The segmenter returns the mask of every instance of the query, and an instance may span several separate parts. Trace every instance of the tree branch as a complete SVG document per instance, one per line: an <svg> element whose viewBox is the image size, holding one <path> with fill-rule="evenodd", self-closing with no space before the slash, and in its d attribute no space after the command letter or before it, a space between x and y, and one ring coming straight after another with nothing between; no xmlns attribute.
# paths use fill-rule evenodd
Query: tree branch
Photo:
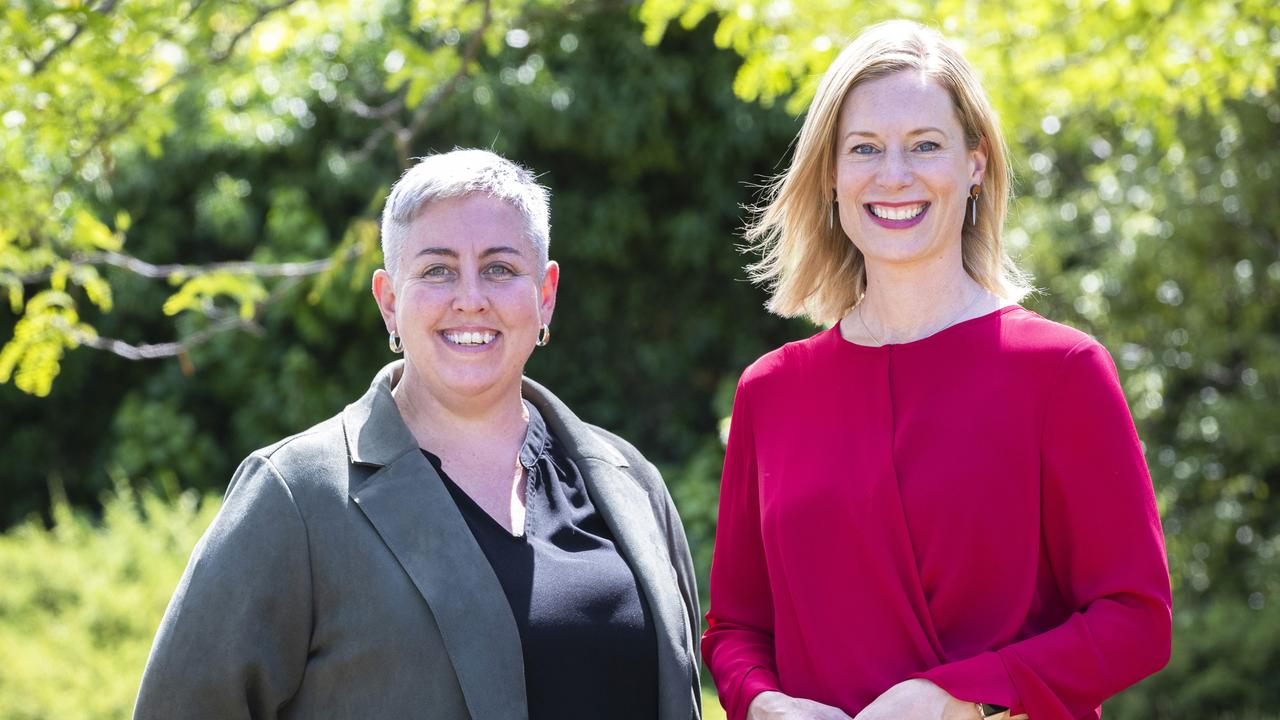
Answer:
<svg viewBox="0 0 1280 720"><path fill-rule="evenodd" d="M126 359L137 361L175 357L183 358L185 368L191 362L185 357L190 350L224 333L232 331L246 331L260 337L263 333L262 327L252 320L246 320L236 314L225 316L212 324L178 341L163 343L149 343L133 344L117 339L98 336L83 336L78 339L82 346L110 352ZM265 307L273 304L300 282L300 277L289 277L271 292L267 298L255 306L255 316Z"/></svg>
<svg viewBox="0 0 1280 720"><path fill-rule="evenodd" d="M40 73L56 55L71 45L82 33L85 29L85 24L76 24L72 33L53 46L41 57L33 61L32 76ZM117 0L107 0L98 8L90 8L89 12L96 12L104 16L112 11L116 4Z"/></svg>
<svg viewBox="0 0 1280 720"><path fill-rule="evenodd" d="M359 248L354 246L341 256L301 262L271 263L260 263L249 261L234 261L203 264L153 264L124 253L108 251L75 255L70 258L72 266L111 266L123 269L143 277L154 279L166 279L175 275L193 277L220 272L251 275L266 278L300 278L318 274L327 271L337 262L344 262L353 258L358 254ZM18 276L19 281L24 285L42 282L52 277L52 268L41 271Z"/></svg>
<svg viewBox="0 0 1280 720"><path fill-rule="evenodd" d="M211 63L219 63L229 58L241 40L269 15L296 4L297 0L282 0L276 4L260 7L252 20L231 37L226 48L220 52L211 52L208 57Z"/></svg>
<svg viewBox="0 0 1280 720"><path fill-rule="evenodd" d="M402 166L407 168L410 155L410 144L414 136L421 132L429 118L441 103L453 93L462 80L470 74L469 66L474 62L483 43L483 37L493 20L491 0L483 0L483 17L481 23L471 35L464 50L460 66L451 78L433 92L430 98L417 108L409 125L401 128L395 133L396 144L399 152Z"/></svg>
<svg viewBox="0 0 1280 720"><path fill-rule="evenodd" d="M114 252L100 252L85 256L83 264L115 266L145 277L159 279L167 278L176 274L190 277L222 272L253 275L259 277L304 277L327 271L335 262L335 257L309 261L267 264L248 261L219 262L204 264L175 264L155 265L126 254ZM350 259L354 254L354 248L341 259Z"/></svg>
<svg viewBox="0 0 1280 720"><path fill-rule="evenodd" d="M358 98L352 98L345 103L347 109L360 118L372 120L385 120L404 110L404 98L397 97L377 107L368 105Z"/></svg>
<svg viewBox="0 0 1280 720"><path fill-rule="evenodd" d="M74 153L70 156L75 162L71 171L65 174L60 181L60 185L66 185L73 176L80 170L83 160L100 147L107 143L133 123L147 103L153 102L153 98L173 83L194 74L203 68L193 63L181 72L174 73L154 88L141 94L133 100L132 104L124 109L122 115L116 123L103 129L95 135L89 146L79 153ZM298 0L283 0L279 3L260 8L251 22L239 30L222 53L208 53L208 65L219 64L228 60L240 41L270 14L295 4ZM196 2L188 16L194 15L201 2ZM108 0L108 6L114 6L116 0Z"/></svg>
<svg viewBox="0 0 1280 720"><path fill-rule="evenodd" d="M82 346L110 352L124 358L136 361L172 357L184 354L191 349L212 339L218 335L231 330L246 330L261 335L262 327L238 317L228 317L192 334L180 341L154 344L144 343L135 345L116 339L97 336L83 336L78 339Z"/></svg>
<svg viewBox="0 0 1280 720"><path fill-rule="evenodd" d="M457 88L461 81L470 74L469 66L475 61L483 44L483 36L492 24L493 18L491 0L483 0L483 15L481 23L470 36L463 51L461 64L456 72L436 89L428 99L417 107L408 125L400 125L393 117L405 109L404 97L398 97L380 106L370 107L356 98L345 104L351 112L361 118L383 120L382 125L375 129L358 150L351 154L351 161L356 164L364 162L389 134L393 138L402 168L407 168L410 156L412 139L422 131L431 115Z"/></svg>

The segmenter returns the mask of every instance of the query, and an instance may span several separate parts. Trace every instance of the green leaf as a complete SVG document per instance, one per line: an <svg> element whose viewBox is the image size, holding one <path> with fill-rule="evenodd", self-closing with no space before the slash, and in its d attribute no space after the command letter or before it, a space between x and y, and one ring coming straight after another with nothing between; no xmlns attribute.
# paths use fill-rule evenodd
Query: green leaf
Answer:
<svg viewBox="0 0 1280 720"><path fill-rule="evenodd" d="M237 307L237 311L243 319L253 319L257 303L265 300L268 294L260 279L250 275L216 272L194 277L183 283L180 288L165 301L162 309L165 314L172 316L187 311L207 313L220 297L228 297Z"/></svg>
<svg viewBox="0 0 1280 720"><path fill-rule="evenodd" d="M80 210L76 214L72 232L73 236L73 242L76 246L102 250L119 251L122 247L121 238L115 234L104 224L86 210Z"/></svg>

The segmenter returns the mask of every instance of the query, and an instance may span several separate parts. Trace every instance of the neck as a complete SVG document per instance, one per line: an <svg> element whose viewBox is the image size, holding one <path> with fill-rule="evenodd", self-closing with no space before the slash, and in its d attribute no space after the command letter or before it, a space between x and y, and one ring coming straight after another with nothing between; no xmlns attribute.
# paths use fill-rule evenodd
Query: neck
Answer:
<svg viewBox="0 0 1280 720"><path fill-rule="evenodd" d="M464 396L447 392L439 392L425 386L412 370L410 363L406 360L405 370L391 393L407 426L420 446L428 449L448 447L461 449L478 442L491 444L501 438L520 437L527 427L528 418L518 386L472 396Z"/></svg>
<svg viewBox="0 0 1280 720"><path fill-rule="evenodd" d="M841 323L844 336L861 344L896 344L920 339L954 324L992 311L1001 304L1000 300L967 275L958 256L949 262L935 262L925 267L897 268L871 263L867 265L867 289L860 303Z"/></svg>

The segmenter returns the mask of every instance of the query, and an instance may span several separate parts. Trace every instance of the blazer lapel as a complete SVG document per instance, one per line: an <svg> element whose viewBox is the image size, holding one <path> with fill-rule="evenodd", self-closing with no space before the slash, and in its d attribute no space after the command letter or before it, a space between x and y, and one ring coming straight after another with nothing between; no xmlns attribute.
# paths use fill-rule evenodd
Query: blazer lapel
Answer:
<svg viewBox="0 0 1280 720"><path fill-rule="evenodd" d="M381 372L367 394L344 412L343 419L352 463L383 466L364 482L351 488L349 495L366 516L428 604L436 620L473 718L527 719L527 710L522 653L518 629L501 585L438 475L420 451L400 416L389 390L399 377L400 363L394 363Z"/></svg>
<svg viewBox="0 0 1280 720"><path fill-rule="evenodd" d="M620 553L632 570L653 616L658 643L660 718L693 718L691 637L675 573L667 554L667 543L660 531L648 497L626 470L628 463L620 452L607 443L547 390L526 379L523 394L539 408L551 429L577 460L592 501L612 532Z"/></svg>

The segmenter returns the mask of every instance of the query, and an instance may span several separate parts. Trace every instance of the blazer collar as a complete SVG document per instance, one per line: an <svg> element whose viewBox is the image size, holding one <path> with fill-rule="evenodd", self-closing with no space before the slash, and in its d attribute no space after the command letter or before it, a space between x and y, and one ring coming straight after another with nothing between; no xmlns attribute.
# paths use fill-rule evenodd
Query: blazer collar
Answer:
<svg viewBox="0 0 1280 720"><path fill-rule="evenodd" d="M341 415L350 461L355 464L381 466L389 465L408 452L417 452L418 445L403 420L391 392L403 373L403 361L396 361L383 367L375 377L369 388L361 398L346 407Z"/></svg>
<svg viewBox="0 0 1280 720"><path fill-rule="evenodd" d="M391 392L403 373L403 360L390 363L381 369L364 395L343 410L342 419L350 461L355 464L379 466L389 465L405 454L418 451L418 445L403 420ZM572 413L567 406L540 384L525 377L522 384L522 393L542 414L552 434L563 443L573 457L602 460L620 468L629 467L629 462L617 449L603 440Z"/></svg>
<svg viewBox="0 0 1280 720"><path fill-rule="evenodd" d="M554 395L538 383L526 377L522 383L522 395L540 411L550 431L562 444L574 459L597 459L620 468L629 467L629 462L615 447L605 441Z"/></svg>

